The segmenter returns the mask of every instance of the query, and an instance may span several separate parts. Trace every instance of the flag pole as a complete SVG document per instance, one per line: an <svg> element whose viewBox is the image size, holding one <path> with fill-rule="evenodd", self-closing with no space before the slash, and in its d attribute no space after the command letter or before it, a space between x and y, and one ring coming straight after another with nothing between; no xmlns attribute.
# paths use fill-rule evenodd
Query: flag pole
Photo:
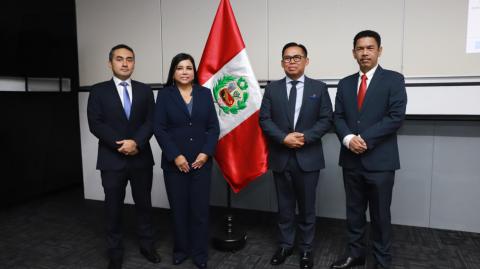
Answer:
<svg viewBox="0 0 480 269"><path fill-rule="evenodd" d="M234 216L231 212L232 209L231 204L231 190L229 184L225 181L226 186L227 198L227 213L224 217L223 227L220 227L220 229L216 229L212 238L212 244L217 250L235 252L242 249L246 244L247 240L247 236L246 232L237 225L234 225Z"/></svg>

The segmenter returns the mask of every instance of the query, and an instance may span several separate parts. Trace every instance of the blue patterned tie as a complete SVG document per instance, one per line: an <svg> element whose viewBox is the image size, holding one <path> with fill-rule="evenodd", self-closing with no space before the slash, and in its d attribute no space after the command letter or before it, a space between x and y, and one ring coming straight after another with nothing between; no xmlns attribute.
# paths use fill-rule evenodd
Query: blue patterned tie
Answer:
<svg viewBox="0 0 480 269"><path fill-rule="evenodd" d="M131 106L131 102L127 87L128 85L128 83L126 82L121 82L120 85L123 86L123 96L124 102L123 106L125 113L128 119L130 116Z"/></svg>

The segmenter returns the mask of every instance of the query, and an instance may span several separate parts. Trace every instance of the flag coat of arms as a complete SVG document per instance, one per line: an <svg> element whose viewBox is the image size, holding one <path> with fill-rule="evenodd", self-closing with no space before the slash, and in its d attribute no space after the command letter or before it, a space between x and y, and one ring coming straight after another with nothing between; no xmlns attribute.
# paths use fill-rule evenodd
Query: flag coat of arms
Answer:
<svg viewBox="0 0 480 269"><path fill-rule="evenodd" d="M259 111L262 99L262 94L257 80L253 72L242 37L229 1L221 0L203 52L198 71L198 77L200 84L211 89L215 103L220 126L220 136L215 157L224 176L234 192L238 192L250 182L267 171L267 145L259 124Z"/></svg>

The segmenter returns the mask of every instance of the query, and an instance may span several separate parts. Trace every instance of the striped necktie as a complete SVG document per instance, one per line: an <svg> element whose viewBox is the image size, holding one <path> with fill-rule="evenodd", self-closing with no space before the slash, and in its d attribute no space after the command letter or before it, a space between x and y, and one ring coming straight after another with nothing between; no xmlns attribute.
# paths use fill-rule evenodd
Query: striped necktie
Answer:
<svg viewBox="0 0 480 269"><path fill-rule="evenodd" d="M129 119L131 110L131 101L128 90L127 88L128 84L127 82L121 82L120 85L123 86L123 102L124 100L123 106L125 113L128 119Z"/></svg>

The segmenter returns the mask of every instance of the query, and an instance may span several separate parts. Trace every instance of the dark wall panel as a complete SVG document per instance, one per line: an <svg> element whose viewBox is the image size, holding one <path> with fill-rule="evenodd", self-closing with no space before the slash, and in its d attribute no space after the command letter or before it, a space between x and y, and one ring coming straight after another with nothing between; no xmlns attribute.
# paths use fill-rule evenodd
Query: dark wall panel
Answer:
<svg viewBox="0 0 480 269"><path fill-rule="evenodd" d="M56 77L71 78L75 89L77 85L78 75L76 33L75 0L56 0L46 1L24 0L2 0L0 22L0 48L3 53L0 69L0 76L41 77Z"/></svg>
<svg viewBox="0 0 480 269"><path fill-rule="evenodd" d="M0 93L0 153L1 180L0 191L0 206L8 205L77 184L81 184L82 180L80 143L78 117L78 107L76 94L72 93Z"/></svg>

